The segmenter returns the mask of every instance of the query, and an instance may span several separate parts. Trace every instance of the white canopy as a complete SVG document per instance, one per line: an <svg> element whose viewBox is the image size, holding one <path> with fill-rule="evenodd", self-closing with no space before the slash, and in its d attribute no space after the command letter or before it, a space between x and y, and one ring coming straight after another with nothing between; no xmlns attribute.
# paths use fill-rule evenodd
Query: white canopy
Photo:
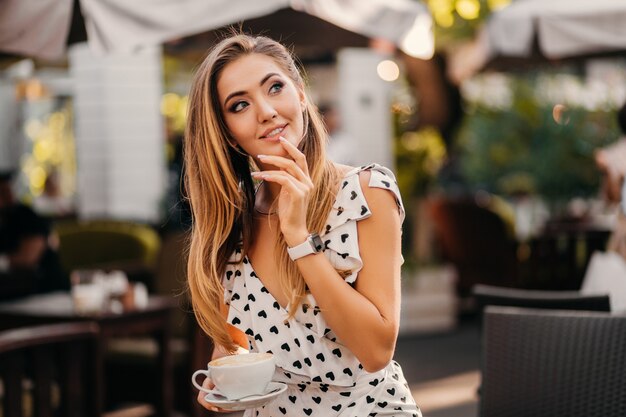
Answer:
<svg viewBox="0 0 626 417"><path fill-rule="evenodd" d="M506 7L490 16L487 26L489 43L493 54L517 57L531 56L534 40L536 35L541 53L548 58L558 58L616 50L626 50L626 0L516 0Z"/></svg>
<svg viewBox="0 0 626 417"><path fill-rule="evenodd" d="M56 59L63 55L69 30L72 13L73 0L1 0L0 5L0 51L19 54L46 59Z"/></svg>
<svg viewBox="0 0 626 417"><path fill-rule="evenodd" d="M292 8L312 15L346 29L366 36L383 38L403 47L407 37L415 36L417 21L420 26L417 31L420 35L430 34L430 17L425 6L416 0L192 0L80 0L90 46L96 51L131 51L142 45L156 44L269 14L284 8ZM3 0L0 4L0 51L9 52L47 59L59 58L64 52L72 14L73 0ZM432 43L432 36L421 37L417 42Z"/></svg>
<svg viewBox="0 0 626 417"><path fill-rule="evenodd" d="M475 74L496 56L520 58L530 57L539 52L546 58L555 59L626 50L626 0L515 0L506 7L492 14L475 39L453 49L449 56L448 75L454 82L459 83ZM539 51L534 48L538 43Z"/></svg>

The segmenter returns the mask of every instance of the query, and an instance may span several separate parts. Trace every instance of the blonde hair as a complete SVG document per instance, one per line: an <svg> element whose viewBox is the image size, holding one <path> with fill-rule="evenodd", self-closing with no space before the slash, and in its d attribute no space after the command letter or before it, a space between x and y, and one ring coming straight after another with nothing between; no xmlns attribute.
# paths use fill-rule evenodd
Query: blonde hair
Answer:
<svg viewBox="0 0 626 417"><path fill-rule="evenodd" d="M239 58L251 54L262 54L273 58L296 85L304 90L304 82L297 66L289 51L281 44L267 37L236 34L221 41L213 48L195 73L190 92L188 114L184 144L186 190L191 205L193 222L189 248L188 283L195 315L201 327L217 344L232 352L236 349L220 309L224 302L224 289L222 281L229 259L236 249L241 249L240 263L247 254L253 239L252 233L254 200L254 185L250 172L251 158L233 146L222 112L217 91L217 83L225 66ZM310 232L322 232L334 201L339 175L333 164L325 157L326 132L318 112L305 93L304 124L305 135L298 147L306 157L311 179L315 185L307 212L307 226ZM284 237L280 234L275 244L280 288L289 299L292 317L306 294L306 285L294 262L288 256Z"/></svg>

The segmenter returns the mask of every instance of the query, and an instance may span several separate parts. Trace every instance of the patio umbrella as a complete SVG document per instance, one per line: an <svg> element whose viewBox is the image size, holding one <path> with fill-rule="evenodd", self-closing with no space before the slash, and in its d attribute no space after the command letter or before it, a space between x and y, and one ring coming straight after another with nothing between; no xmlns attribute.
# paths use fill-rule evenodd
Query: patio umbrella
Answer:
<svg viewBox="0 0 626 417"><path fill-rule="evenodd" d="M89 44L97 52L130 52L144 45L157 44L273 13L288 8L306 13L345 29L369 37L379 37L393 42L409 54L429 56L433 49L430 17L425 6L416 0L265 0L163 0L159 1L149 0L4 0L0 5L0 51L15 53L39 58L52 59L62 56L65 51L73 9L80 3Z"/></svg>
<svg viewBox="0 0 626 417"><path fill-rule="evenodd" d="M491 50L494 55L518 57L529 57L533 52L535 38L542 55L548 58L555 59L602 52L626 50L626 0L518 0L490 16L486 29Z"/></svg>
<svg viewBox="0 0 626 417"><path fill-rule="evenodd" d="M587 57L626 51L626 0L620 0L521 0L515 0L506 7L493 13L473 40L459 46L450 52L449 77L458 84L486 66L510 68L544 61L546 59L578 59Z"/></svg>
<svg viewBox="0 0 626 417"><path fill-rule="evenodd" d="M0 52L11 53L46 59L55 59L61 57L65 50L72 16L73 0L2 0L0 4Z"/></svg>

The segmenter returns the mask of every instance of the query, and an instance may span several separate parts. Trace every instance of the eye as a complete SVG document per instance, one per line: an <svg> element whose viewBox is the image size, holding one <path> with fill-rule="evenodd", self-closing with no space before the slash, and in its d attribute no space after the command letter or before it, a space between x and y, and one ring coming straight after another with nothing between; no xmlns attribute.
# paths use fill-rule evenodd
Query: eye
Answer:
<svg viewBox="0 0 626 417"><path fill-rule="evenodd" d="M283 88L284 87L284 83L279 81L275 81L271 86L269 90L270 93L276 93L280 92Z"/></svg>
<svg viewBox="0 0 626 417"><path fill-rule="evenodd" d="M238 101L229 107L229 111L236 113L241 111L246 108L249 104L247 102L243 101Z"/></svg>

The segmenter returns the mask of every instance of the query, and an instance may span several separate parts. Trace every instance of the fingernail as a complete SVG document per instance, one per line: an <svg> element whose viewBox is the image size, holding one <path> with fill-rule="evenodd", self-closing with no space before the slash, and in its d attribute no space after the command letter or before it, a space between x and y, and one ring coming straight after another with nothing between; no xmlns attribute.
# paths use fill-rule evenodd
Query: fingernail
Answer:
<svg viewBox="0 0 626 417"><path fill-rule="evenodd" d="M286 138L282 137L284 136L279 136L279 140L284 142L285 140L286 142Z"/></svg>
<svg viewBox="0 0 626 417"><path fill-rule="evenodd" d="M266 158L266 155L265 155L259 154L261 155L257 155L258 158L262 160L262 159Z"/></svg>

